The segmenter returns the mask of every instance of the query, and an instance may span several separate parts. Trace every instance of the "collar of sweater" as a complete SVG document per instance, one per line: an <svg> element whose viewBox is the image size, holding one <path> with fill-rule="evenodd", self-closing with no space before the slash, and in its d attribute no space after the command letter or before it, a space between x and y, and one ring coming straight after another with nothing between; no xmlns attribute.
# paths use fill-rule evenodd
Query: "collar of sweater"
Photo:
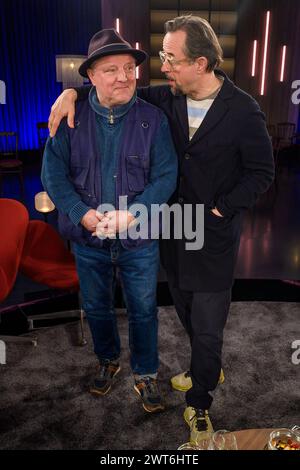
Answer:
<svg viewBox="0 0 300 470"><path fill-rule="evenodd" d="M90 105L95 112L102 117L107 119L112 125L115 119L120 118L126 114L136 101L137 97L136 92L128 103L110 108L102 106L98 99L97 93L96 92L96 88L93 86L90 91L89 96L89 101Z"/></svg>

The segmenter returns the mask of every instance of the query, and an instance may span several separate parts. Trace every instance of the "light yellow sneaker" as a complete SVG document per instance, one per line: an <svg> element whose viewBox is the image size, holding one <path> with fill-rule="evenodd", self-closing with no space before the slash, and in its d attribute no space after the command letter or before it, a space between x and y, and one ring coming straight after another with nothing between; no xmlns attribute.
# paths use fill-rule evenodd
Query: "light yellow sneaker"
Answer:
<svg viewBox="0 0 300 470"><path fill-rule="evenodd" d="M225 380L225 377L223 369L221 367L220 374L218 382L219 385L223 384Z"/></svg>
<svg viewBox="0 0 300 470"><path fill-rule="evenodd" d="M171 382L172 388L179 391L186 392L192 387L192 382L190 374L190 371L186 371L184 372L179 374L171 378ZM225 380L223 369L221 369L218 384L222 384Z"/></svg>
<svg viewBox="0 0 300 470"><path fill-rule="evenodd" d="M184 418L186 422L190 428L190 442L196 445L203 439L207 438L210 434L214 432L212 424L208 414L207 410L198 409L191 407L187 407L184 412Z"/></svg>

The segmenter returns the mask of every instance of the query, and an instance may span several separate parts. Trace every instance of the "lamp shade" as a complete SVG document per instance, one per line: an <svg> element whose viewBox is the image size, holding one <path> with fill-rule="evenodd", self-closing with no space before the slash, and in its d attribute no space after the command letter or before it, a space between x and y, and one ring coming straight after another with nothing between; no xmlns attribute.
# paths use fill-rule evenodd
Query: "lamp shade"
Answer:
<svg viewBox="0 0 300 470"><path fill-rule="evenodd" d="M56 77L57 81L63 83L63 89L83 85L85 79L79 74L78 69L82 63L87 57L83 55L56 55Z"/></svg>
<svg viewBox="0 0 300 470"><path fill-rule="evenodd" d="M35 208L38 212L47 213L52 212L55 208L55 206L49 197L47 193L48 192L42 191L44 192L40 192L35 195Z"/></svg>

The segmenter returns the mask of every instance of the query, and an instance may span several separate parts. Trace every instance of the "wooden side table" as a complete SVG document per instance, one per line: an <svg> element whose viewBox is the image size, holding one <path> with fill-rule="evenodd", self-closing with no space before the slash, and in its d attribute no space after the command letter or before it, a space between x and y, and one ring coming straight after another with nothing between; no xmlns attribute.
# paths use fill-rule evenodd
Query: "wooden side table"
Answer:
<svg viewBox="0 0 300 470"><path fill-rule="evenodd" d="M238 450L263 450L267 443L269 438L270 433L275 429L269 428L264 428L262 429L252 429L237 431L234 432L237 440Z"/></svg>

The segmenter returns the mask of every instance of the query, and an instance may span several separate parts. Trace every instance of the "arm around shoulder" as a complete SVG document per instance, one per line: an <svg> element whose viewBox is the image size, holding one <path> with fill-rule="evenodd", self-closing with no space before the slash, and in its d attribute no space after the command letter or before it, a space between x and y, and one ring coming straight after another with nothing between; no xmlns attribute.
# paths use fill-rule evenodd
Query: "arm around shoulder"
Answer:
<svg viewBox="0 0 300 470"><path fill-rule="evenodd" d="M88 98L88 96L91 86L84 86L73 89L73 88L64 90L59 96L51 108L51 112L49 117L48 124L50 135L50 137L54 137L61 122L64 117L67 117L67 123L70 128L74 128L75 107L75 103L78 99L80 101Z"/></svg>

